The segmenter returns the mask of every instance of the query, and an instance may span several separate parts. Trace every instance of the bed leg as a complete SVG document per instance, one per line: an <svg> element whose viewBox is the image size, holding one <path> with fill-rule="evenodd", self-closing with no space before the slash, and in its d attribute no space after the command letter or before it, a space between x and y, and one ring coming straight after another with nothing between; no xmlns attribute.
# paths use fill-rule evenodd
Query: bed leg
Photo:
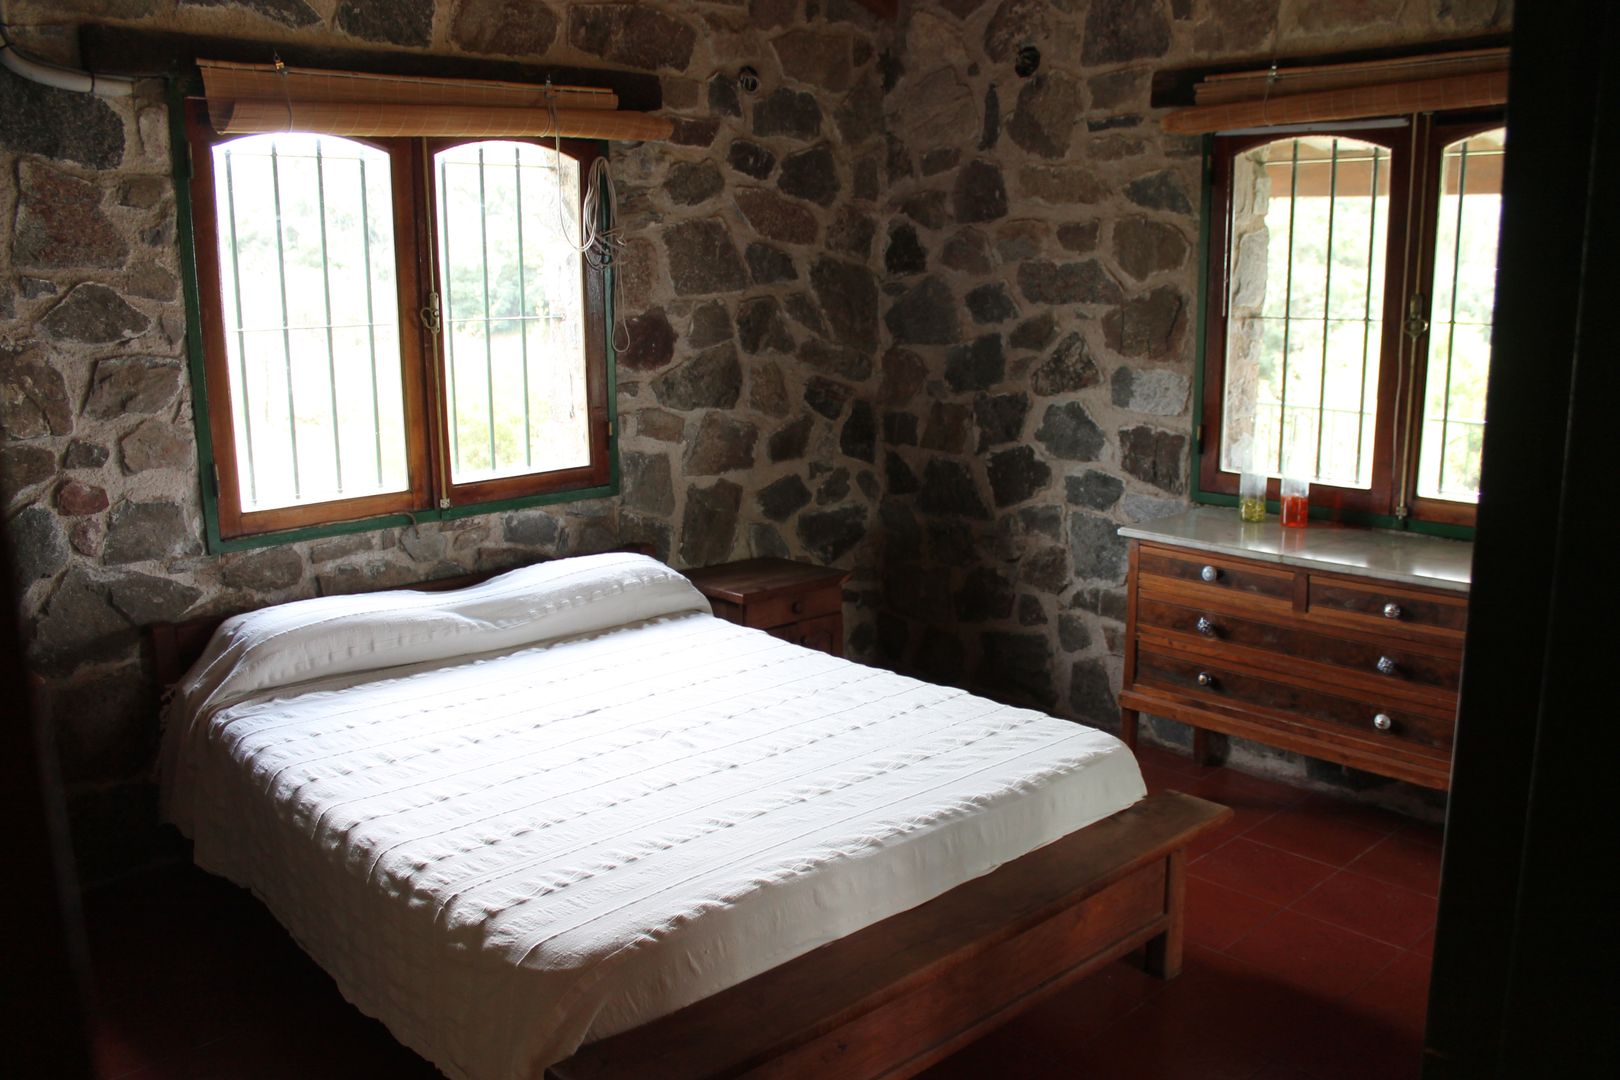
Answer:
<svg viewBox="0 0 1620 1080"><path fill-rule="evenodd" d="M1120 711L1121 715L1120 739L1133 751L1137 748L1137 743L1139 712L1134 709L1122 707Z"/></svg>
<svg viewBox="0 0 1620 1080"><path fill-rule="evenodd" d="M1148 973L1163 979L1175 978L1181 972L1183 953L1186 851L1184 847L1167 855L1166 876L1166 909L1169 921L1165 931L1145 944L1145 967Z"/></svg>

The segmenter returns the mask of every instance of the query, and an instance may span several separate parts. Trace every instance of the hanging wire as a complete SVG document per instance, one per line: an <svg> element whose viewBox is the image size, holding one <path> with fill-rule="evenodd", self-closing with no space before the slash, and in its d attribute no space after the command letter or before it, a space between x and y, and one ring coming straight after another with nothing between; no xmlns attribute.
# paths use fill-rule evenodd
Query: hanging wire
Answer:
<svg viewBox="0 0 1620 1080"><path fill-rule="evenodd" d="M593 161L588 172L580 211L579 242L573 240L563 207L565 203L562 186L560 126L554 91L548 78L546 86L547 110L558 164L555 170L559 227L564 242L577 253L581 253L593 270L602 273L614 265L618 254L626 245L617 225L617 198L606 156L598 156ZM613 310L612 343L616 351L623 352L630 347L631 337L623 311L621 274L612 275L612 304Z"/></svg>

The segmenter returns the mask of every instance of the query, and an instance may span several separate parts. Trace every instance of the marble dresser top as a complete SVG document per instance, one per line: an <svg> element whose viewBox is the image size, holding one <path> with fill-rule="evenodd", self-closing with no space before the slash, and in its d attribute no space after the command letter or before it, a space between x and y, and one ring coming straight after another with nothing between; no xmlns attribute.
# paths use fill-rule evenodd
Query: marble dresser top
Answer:
<svg viewBox="0 0 1620 1080"><path fill-rule="evenodd" d="M1313 522L1304 529L1283 528L1278 518L1270 515L1264 523L1242 523L1235 507L1199 507L1175 516L1119 527L1121 536L1293 566L1425 586L1467 593L1471 583L1472 543L1417 534Z"/></svg>

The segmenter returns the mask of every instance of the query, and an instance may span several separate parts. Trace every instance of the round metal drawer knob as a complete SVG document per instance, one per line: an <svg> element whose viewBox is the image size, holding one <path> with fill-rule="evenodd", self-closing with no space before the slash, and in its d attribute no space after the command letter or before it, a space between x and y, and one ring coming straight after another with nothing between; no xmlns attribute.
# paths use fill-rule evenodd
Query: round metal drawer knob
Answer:
<svg viewBox="0 0 1620 1080"><path fill-rule="evenodd" d="M1379 657L1376 664L1376 668L1379 673L1388 676L1394 675L1399 671L1397 662L1392 658L1386 655Z"/></svg>
<svg viewBox="0 0 1620 1080"><path fill-rule="evenodd" d="M1402 618L1403 614L1403 609L1396 603L1390 602L1385 604L1382 610L1383 616L1388 619L1395 620Z"/></svg>
<svg viewBox="0 0 1620 1080"><path fill-rule="evenodd" d="M1386 713L1377 713L1372 722L1375 729L1382 732L1389 732L1393 727L1393 718Z"/></svg>
<svg viewBox="0 0 1620 1080"><path fill-rule="evenodd" d="M1195 628L1199 634L1208 637L1214 637L1216 634L1216 627L1208 616L1200 616L1195 625Z"/></svg>
<svg viewBox="0 0 1620 1080"><path fill-rule="evenodd" d="M1197 674L1197 682L1199 686L1211 688L1215 686L1216 679L1210 672L1202 671Z"/></svg>
<svg viewBox="0 0 1620 1080"><path fill-rule="evenodd" d="M1201 579L1207 583L1213 583L1218 579L1220 571L1213 565L1206 565L1201 568L1200 575Z"/></svg>

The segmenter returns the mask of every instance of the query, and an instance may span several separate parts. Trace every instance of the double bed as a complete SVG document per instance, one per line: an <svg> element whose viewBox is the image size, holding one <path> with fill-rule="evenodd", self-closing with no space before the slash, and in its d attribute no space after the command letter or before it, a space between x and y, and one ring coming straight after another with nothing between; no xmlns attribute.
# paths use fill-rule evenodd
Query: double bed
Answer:
<svg viewBox="0 0 1620 1080"><path fill-rule="evenodd" d="M905 1075L919 1070L1050 990L1137 946L1167 976L1179 966L1181 873L1186 843L1226 811L1183 795L1145 796L1135 759L1119 740L1096 730L817 653L714 618L705 599L679 574L646 556L618 553L539 563L454 592L404 591L296 602L227 619L173 690L159 761L165 815L192 839L197 864L252 890L356 1006L453 1078L757 1075ZM186 661L176 628L159 628L160 668Z"/></svg>

